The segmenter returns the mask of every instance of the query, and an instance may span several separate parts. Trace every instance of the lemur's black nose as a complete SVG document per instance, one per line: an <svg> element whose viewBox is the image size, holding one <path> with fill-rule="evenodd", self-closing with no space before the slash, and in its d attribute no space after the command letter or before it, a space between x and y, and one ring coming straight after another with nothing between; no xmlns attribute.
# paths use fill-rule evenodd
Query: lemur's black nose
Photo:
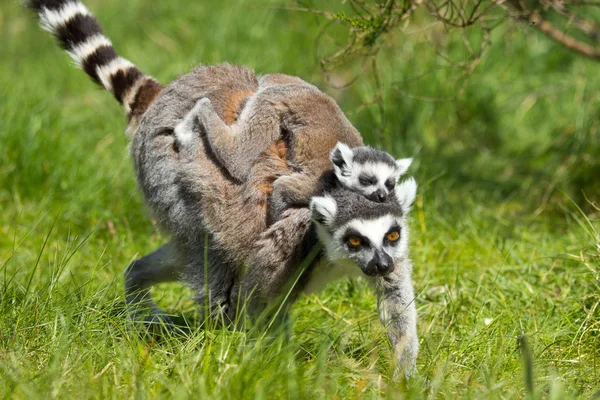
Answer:
<svg viewBox="0 0 600 400"><path fill-rule="evenodd" d="M369 197L370 200L381 203L386 201L387 197L387 195L386 191L382 189L378 189L378 190L372 193Z"/></svg>
<svg viewBox="0 0 600 400"><path fill-rule="evenodd" d="M376 264L375 266L379 275L385 275L393 271L393 263L391 262L385 262L381 262Z"/></svg>
<svg viewBox="0 0 600 400"><path fill-rule="evenodd" d="M369 267L371 268L371 275L376 275L381 276L386 275L394 271L394 266L393 259L389 255L384 252L376 251L373 258L369 263Z"/></svg>

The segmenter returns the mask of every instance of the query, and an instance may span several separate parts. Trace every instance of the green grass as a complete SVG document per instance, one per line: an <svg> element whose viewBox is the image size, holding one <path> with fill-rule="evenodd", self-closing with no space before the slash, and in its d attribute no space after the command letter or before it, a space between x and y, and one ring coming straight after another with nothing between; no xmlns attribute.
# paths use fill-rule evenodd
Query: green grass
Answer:
<svg viewBox="0 0 600 400"><path fill-rule="evenodd" d="M305 13L266 10L267 1L221 2L87 1L120 53L165 83L199 63L231 62L249 65L262 73L278 71L303 77L333 94L367 141L399 156L415 156L413 171L421 187L411 220L421 351L418 360L419 375L405 386L390 381L390 346L376 316L375 296L363 282L340 281L323 293L301 299L292 309L292 337L259 331L235 332L200 325L191 336L154 341L140 336L125 318L122 270L131 261L168 240L156 228L136 186L121 111L110 95L95 88L83 73L69 66L69 60L14 0L0 0L0 220L0 394L8 398L153 398L157 397L244 398L523 398L527 395L525 371L532 370L532 398L592 398L600 389L600 212L584 199L598 202L600 167L599 125L600 105L600 69L596 63L578 58L522 25L507 22L492 32L492 46L460 93L463 81L432 49L433 44L457 61L466 54L458 33L436 28L420 31L430 20L419 14L408 35L392 34L377 59L381 100L369 105L379 90L370 66L351 87L339 91L327 86L315 55L342 42L344 31L332 29L315 52L315 41L325 21ZM194 309L189 289L167 284L154 291L160 304L172 313L189 315ZM330 74L332 80L348 79L359 70L356 63ZM523 361L517 343L524 334L532 357ZM456 95L453 101L435 102L416 98ZM475 30L468 37L479 41ZM322 2L321 8L338 6Z"/></svg>

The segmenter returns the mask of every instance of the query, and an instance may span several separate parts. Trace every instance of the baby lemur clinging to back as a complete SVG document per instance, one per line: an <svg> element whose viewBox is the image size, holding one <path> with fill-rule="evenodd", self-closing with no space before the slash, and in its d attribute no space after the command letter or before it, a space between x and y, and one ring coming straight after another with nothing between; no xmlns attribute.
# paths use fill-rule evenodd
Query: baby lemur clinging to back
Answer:
<svg viewBox="0 0 600 400"><path fill-rule="evenodd" d="M399 178L410 166L411 158L395 160L387 153L370 147L359 146L363 142L356 130L348 121L334 101L313 86L297 78L280 75L271 75L260 78L258 90L249 97L235 122L229 125L221 118L208 98L200 100L188 116L191 120L197 120L203 128L211 149L226 170L235 178L241 181L246 180L250 169L259 155L267 149L274 140L281 139L286 142L291 162L298 171L290 175L279 178L274 185L269 211L270 221L276 221L284 210L291 206L307 206L310 196L320 189L315 186L321 175L332 169L332 165L326 161L328 153L333 166L334 180L346 188L377 202L384 202L393 190ZM188 125L179 126L175 134L182 142L193 139Z"/></svg>

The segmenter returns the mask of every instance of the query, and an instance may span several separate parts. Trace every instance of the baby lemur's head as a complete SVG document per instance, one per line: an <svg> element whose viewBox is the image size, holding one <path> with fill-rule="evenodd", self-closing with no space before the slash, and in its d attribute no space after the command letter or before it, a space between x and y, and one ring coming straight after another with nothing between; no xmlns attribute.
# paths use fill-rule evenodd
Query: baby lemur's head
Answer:
<svg viewBox="0 0 600 400"><path fill-rule="evenodd" d="M395 160L389 153L366 146L351 148L342 143L338 143L329 155L333 165L336 178L345 188L360 194L372 201L384 203L393 192L399 177L406 172L412 162L412 158L407 158Z"/></svg>
<svg viewBox="0 0 600 400"><path fill-rule="evenodd" d="M408 258L408 230L406 216L416 195L417 186L414 179L410 178L395 187L394 194L387 203L376 203L357 193L341 188L336 188L322 196L312 197L310 204L313 219L316 223L319 240L324 243L326 256L332 262L338 264L352 263L358 265L366 276L384 276L393 272L397 262Z"/></svg>

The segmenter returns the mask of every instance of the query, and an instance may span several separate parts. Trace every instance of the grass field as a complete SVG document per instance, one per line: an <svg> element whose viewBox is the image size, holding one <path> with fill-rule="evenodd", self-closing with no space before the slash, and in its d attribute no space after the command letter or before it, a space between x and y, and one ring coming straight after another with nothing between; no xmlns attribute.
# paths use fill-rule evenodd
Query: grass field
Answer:
<svg viewBox="0 0 600 400"><path fill-rule="evenodd" d="M390 347L377 318L375 296L363 282L341 281L319 295L302 298L292 310L293 337L261 332L236 332L201 326L191 336L154 341L141 337L124 316L123 270L130 261L168 240L157 230L137 188L124 132L124 118L117 103L75 68L16 0L0 0L0 289L0 394L6 398L270 398L541 398L593 398L600 393L600 212L591 203L600 201L600 65L574 56L526 27L508 21L492 32L492 45L464 87L457 71L431 48L435 45L455 61L465 56L462 39L437 27L418 29L432 22L418 14L410 34L389 36L377 59L381 100L374 103L379 87L369 66L348 89L329 88L316 57L315 42L325 21L311 14L264 9L278 4L264 0L222 1L87 1L121 54L164 83L200 63L232 62L249 65L262 73L278 71L303 77L333 94L369 143L401 156L414 156L412 171L421 186L410 224L421 350L418 360L419 375L405 385L390 381ZM189 289L167 284L154 291L160 304L171 313L189 315L194 309ZM343 31L331 31L322 43L330 49L343 37ZM331 79L349 79L357 65L336 71ZM518 344L525 336L531 358L522 359ZM438 102L419 98L455 95L455 100ZM320 8L337 7L334 2L322 2Z"/></svg>

